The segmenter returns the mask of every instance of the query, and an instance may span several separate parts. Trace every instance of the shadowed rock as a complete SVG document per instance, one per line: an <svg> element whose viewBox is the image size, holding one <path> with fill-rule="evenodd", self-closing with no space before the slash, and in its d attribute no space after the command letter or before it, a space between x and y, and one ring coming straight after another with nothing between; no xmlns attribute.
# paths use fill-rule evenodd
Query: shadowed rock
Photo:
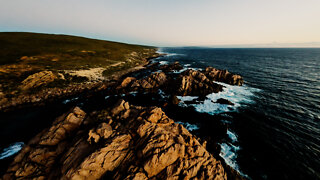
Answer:
<svg viewBox="0 0 320 180"><path fill-rule="evenodd" d="M230 101L226 99L220 98L216 100L218 101L214 102L216 103L229 105L233 105L235 104Z"/></svg>
<svg viewBox="0 0 320 180"><path fill-rule="evenodd" d="M171 72L175 70L177 71L183 69L182 65L178 62L175 62L171 64L166 64L159 67L159 69L165 72Z"/></svg>
<svg viewBox="0 0 320 180"><path fill-rule="evenodd" d="M85 113L78 108L74 108L71 112L60 117L54 122L51 128L40 133L33 139L28 144L16 157L10 166L3 179L99 179L103 178L120 179L147 179L151 178L158 179L226 179L226 173L220 161L214 158L198 140L196 137L191 134L182 125L177 124L164 113L161 108L151 107L130 106L127 102L120 100L113 108L109 108L85 118ZM81 126L81 124L86 124L86 126Z"/></svg>
<svg viewBox="0 0 320 180"><path fill-rule="evenodd" d="M44 179L49 176L49 174L57 161L57 159L65 150L67 146L66 144L66 139L70 137L70 135L75 133L75 131L79 128L83 121L86 113L77 107L69 112L57 118L53 123L52 127L41 132L28 143L14 159L14 160L7 171L7 174L4 175L3 179L29 179L33 178Z"/></svg>

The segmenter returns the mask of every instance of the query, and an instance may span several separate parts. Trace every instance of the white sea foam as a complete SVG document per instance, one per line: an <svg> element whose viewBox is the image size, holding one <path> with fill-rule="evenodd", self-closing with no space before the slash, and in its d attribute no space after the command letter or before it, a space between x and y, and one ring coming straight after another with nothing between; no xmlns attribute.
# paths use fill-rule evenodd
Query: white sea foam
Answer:
<svg viewBox="0 0 320 180"><path fill-rule="evenodd" d="M214 93L207 95L207 99L202 102L204 103L197 104L193 104L187 105L183 103L185 100L179 96L178 98L182 101L181 106L194 106L198 112L204 112L214 115L212 114L217 114L227 112L232 112L237 110L241 105L244 106L244 105L254 103L253 99L254 93L259 91L259 89L249 87L245 85L241 86L234 86L219 82L215 82L224 86L223 91L218 93ZM230 105L215 103L219 98L223 98L228 100L235 104L234 105ZM192 101L194 99L197 97L193 97Z"/></svg>
<svg viewBox="0 0 320 180"><path fill-rule="evenodd" d="M159 48L161 49L158 49L157 53L164 54L166 54L166 56L184 56L184 54L172 53L163 51L163 49Z"/></svg>
<svg viewBox="0 0 320 180"><path fill-rule="evenodd" d="M229 130L227 130L227 134L230 139L231 139L233 143L237 142L237 135Z"/></svg>
<svg viewBox="0 0 320 180"><path fill-rule="evenodd" d="M159 88L158 92L161 97L164 98L164 99L169 97L170 96L165 93L160 89Z"/></svg>
<svg viewBox="0 0 320 180"><path fill-rule="evenodd" d="M236 145L238 140L236 134L228 129L227 132L228 137L230 138L232 142L225 143L221 143L220 145L221 147L221 151L219 155L224 159L227 164L237 171L243 176L250 179L246 174L242 173L238 165L236 160L237 156L237 151L241 150L239 149L241 148L237 145Z"/></svg>
<svg viewBox="0 0 320 180"><path fill-rule="evenodd" d="M177 96L177 97L180 101L179 105L183 107L187 107L189 105L185 104L185 101L190 101L194 100L198 98L197 96Z"/></svg>
<svg viewBox="0 0 320 180"><path fill-rule="evenodd" d="M138 91L133 91L128 93L131 95L136 96L138 93Z"/></svg>
<svg viewBox="0 0 320 180"><path fill-rule="evenodd" d="M180 70L174 70L173 73L180 73L189 69L190 68L183 68Z"/></svg>
<svg viewBox="0 0 320 180"><path fill-rule="evenodd" d="M198 128L200 127L194 124L191 124L187 122L185 122L177 121L176 123L183 125L188 131L192 131L200 129Z"/></svg>
<svg viewBox="0 0 320 180"><path fill-rule="evenodd" d="M201 68L194 68L184 67L183 69L179 70L174 70L173 73L180 73L185 71L189 69L197 70L201 71L203 69Z"/></svg>
<svg viewBox="0 0 320 180"><path fill-rule="evenodd" d="M170 64L169 63L168 61L159 61L160 65Z"/></svg>
<svg viewBox="0 0 320 180"><path fill-rule="evenodd" d="M236 161L237 156L236 153L240 148L239 147L229 143L221 143L221 149L220 156L224 159L226 163L234 169L238 171L238 172L240 171Z"/></svg>
<svg viewBox="0 0 320 180"><path fill-rule="evenodd" d="M62 102L64 104L66 104L70 102L75 101L79 99L79 97L74 97L76 98L67 99Z"/></svg>
<svg viewBox="0 0 320 180"><path fill-rule="evenodd" d="M166 53L167 55L165 56L186 56L184 54L172 53Z"/></svg>
<svg viewBox="0 0 320 180"><path fill-rule="evenodd" d="M253 96L254 98L254 93L260 91L259 89L252 88L245 85L241 86L234 86L219 82L215 82L224 86L223 91L218 93L214 93L207 95L207 99L200 103L191 104L187 104L184 102L195 100L198 96L177 96L181 101L179 105L184 107L189 106L194 106L198 112L205 112L211 114L218 114L220 113L236 111L240 106L244 106L248 104L254 103ZM224 159L226 163L237 171L242 175L248 177L241 172L238 165L236 160L237 156L237 151L241 148L235 144L237 144L237 135L228 129L227 134L231 142L221 143L221 149L220 156ZM235 105L230 105L215 103L219 98L223 98L231 101Z"/></svg>
<svg viewBox="0 0 320 180"><path fill-rule="evenodd" d="M11 143L9 147L3 149L1 153L0 154L0 160L3 159L4 159L13 155L20 151L24 145L24 143L22 142L16 142L12 144Z"/></svg>

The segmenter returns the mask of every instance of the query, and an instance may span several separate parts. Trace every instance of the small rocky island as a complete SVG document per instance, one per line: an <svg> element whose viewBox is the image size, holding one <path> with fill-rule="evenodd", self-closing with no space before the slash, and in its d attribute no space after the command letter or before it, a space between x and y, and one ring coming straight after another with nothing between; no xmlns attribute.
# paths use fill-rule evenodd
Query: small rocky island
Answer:
<svg viewBox="0 0 320 180"><path fill-rule="evenodd" d="M107 78L94 80L84 84L83 79L77 83L68 83L61 87L52 87L48 85L53 82L72 82L72 78L76 79L79 76L72 76L72 71L65 71L42 69L35 73L27 75L20 81L19 85L14 87L15 91L11 96L7 89L0 102L0 111L10 111L15 108L22 108L26 106L43 106L47 103L59 99L65 99L81 95L84 99L91 98L94 94L98 94L97 99L107 99L107 103L87 110L77 107L73 107L68 111L56 118L49 127L44 129L29 141L14 158L4 174L2 179L100 179L229 179L243 179L239 173L227 165L219 155L220 150L219 141L222 137L226 136L227 128L220 120L211 119L210 135L192 134L181 124L177 123L176 119L181 113L197 122L211 116L204 113L198 113L190 109L184 109L179 106L180 96L199 96L193 101L198 102L204 101L207 95L223 91L224 87L220 82L232 85L240 86L244 83L242 77L224 70L208 67L203 70L185 69L178 62L164 65L149 60L162 55L157 53L155 48L144 48L136 54L129 51L128 60L124 61L130 65L111 73ZM233 103L226 99L218 99L216 103L232 105ZM130 98L140 95L144 97L137 100L130 100ZM85 74L86 69L78 70L78 74ZM24 57L25 61L31 62L30 57ZM151 100L157 101L156 105L151 104ZM119 61L116 65L124 64ZM107 69L114 66L107 65ZM17 68L11 71L18 72ZM132 60L136 64L130 64ZM28 94L24 92L33 92ZM8 89L9 85L5 85Z"/></svg>

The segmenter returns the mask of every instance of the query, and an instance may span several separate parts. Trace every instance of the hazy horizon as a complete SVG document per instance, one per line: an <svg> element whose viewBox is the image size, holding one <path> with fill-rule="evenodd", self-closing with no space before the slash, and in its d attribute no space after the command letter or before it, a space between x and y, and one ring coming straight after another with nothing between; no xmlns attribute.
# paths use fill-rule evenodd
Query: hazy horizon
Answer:
<svg viewBox="0 0 320 180"><path fill-rule="evenodd" d="M2 0L0 10L0 31L32 32L73 35L135 44L151 45L161 47L172 46L249 47L320 47L320 10L320 1L316 0L303 1L299 0L267 1L245 0L241 1L231 0L224 1L216 0L184 1L180 0L172 1L165 0L161 1L140 0L134 1L125 0L97 1L71 0L66 2L61 0L52 1L46 0L35 0L29 1L17 0L13 1Z"/></svg>

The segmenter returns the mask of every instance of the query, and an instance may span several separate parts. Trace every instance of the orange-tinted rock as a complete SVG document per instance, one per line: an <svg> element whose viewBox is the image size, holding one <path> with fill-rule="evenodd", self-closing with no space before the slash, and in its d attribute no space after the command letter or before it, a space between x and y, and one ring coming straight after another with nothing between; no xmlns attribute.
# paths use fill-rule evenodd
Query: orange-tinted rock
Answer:
<svg viewBox="0 0 320 180"><path fill-rule="evenodd" d="M184 96L190 95L195 96L205 96L208 94L212 93L216 93L222 91L223 86L220 85L213 82L209 79L204 74L199 71L194 70L190 69L182 73L179 78L177 83L178 87L177 94Z"/></svg>
<svg viewBox="0 0 320 180"><path fill-rule="evenodd" d="M36 73L29 76L24 80L22 82L21 89L26 90L32 88L38 87L49 83L54 81L54 80L58 78L50 71L41 71L43 72Z"/></svg>
<svg viewBox="0 0 320 180"><path fill-rule="evenodd" d="M87 125L79 129L86 113L75 107L70 113L57 118L50 129L42 132L29 142L16 157L3 178L8 179L102 179L148 179L152 178L157 179L226 179L226 173L220 161L214 158L198 141L196 137L191 134L182 125L174 123L174 121L165 115L161 108L153 107L148 108L137 106L129 106L128 102L121 100L114 107L101 111L101 115L86 118ZM67 124L72 125L65 129L66 133L58 133L58 136L52 133ZM102 115L107 116L107 118L98 119ZM127 111L131 112L123 116ZM105 119L109 119L107 123ZM42 144L39 142L47 142Z"/></svg>
<svg viewBox="0 0 320 180"><path fill-rule="evenodd" d="M215 81L223 82L232 85L236 85L241 86L243 83L243 78L239 75L233 74L226 70L221 70L211 67L207 67L204 72L205 75L212 80Z"/></svg>
<svg viewBox="0 0 320 180"><path fill-rule="evenodd" d="M136 78L132 77L128 77L126 78L122 81L120 86L118 86L118 89L123 88L129 87L127 86L132 83L132 82L136 80Z"/></svg>
<svg viewBox="0 0 320 180"><path fill-rule="evenodd" d="M53 166L57 161L57 159L67 147L65 143L67 138L72 134L79 128L86 114L80 108L76 107L71 110L70 112L59 117L54 121L52 127L49 129L44 130L31 140L28 145L24 147L21 151L15 158L3 179L18 179L43 178L44 175L49 175Z"/></svg>

